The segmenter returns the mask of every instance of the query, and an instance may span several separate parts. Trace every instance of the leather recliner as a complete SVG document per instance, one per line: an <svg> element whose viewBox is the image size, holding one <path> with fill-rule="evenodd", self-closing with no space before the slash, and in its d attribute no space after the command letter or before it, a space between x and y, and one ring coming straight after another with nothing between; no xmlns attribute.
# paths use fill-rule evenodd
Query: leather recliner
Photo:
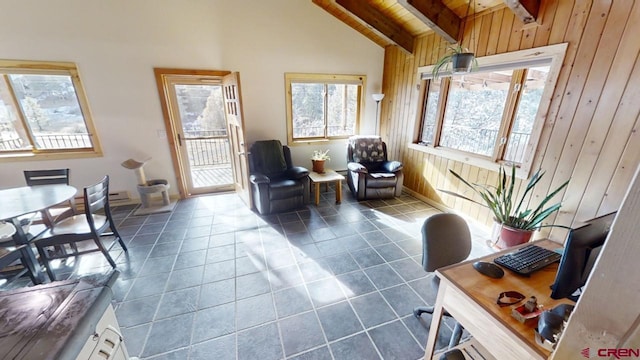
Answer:
<svg viewBox="0 0 640 360"><path fill-rule="evenodd" d="M310 201L310 189L309 170L303 167L292 166L291 155L289 147L283 146L279 140L256 141L251 147L249 156L250 176L253 204L256 210L263 215L287 211L302 207Z"/></svg>
<svg viewBox="0 0 640 360"><path fill-rule="evenodd" d="M347 165L348 171L347 182L351 191L358 201L370 199L391 198L401 195L403 182L402 162L396 161L388 161L386 145L379 136L353 136L349 138L347 148Z"/></svg>

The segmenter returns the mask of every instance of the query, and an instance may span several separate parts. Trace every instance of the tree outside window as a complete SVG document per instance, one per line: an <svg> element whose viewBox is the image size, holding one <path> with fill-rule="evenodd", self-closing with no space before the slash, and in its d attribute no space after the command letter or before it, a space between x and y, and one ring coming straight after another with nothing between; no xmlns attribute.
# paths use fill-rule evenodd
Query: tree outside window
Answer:
<svg viewBox="0 0 640 360"><path fill-rule="evenodd" d="M285 78L287 89L287 121L290 143L308 141L328 140L348 137L357 133L358 123L361 105L361 95L364 80L364 76L332 75L304 74L286 74Z"/></svg>
<svg viewBox="0 0 640 360"><path fill-rule="evenodd" d="M75 65L67 63L41 63L6 61L0 61L0 154L5 153L54 153L74 151L94 153L99 152L92 129L91 121Z"/></svg>
<svg viewBox="0 0 640 360"><path fill-rule="evenodd" d="M434 80L429 80L429 87L426 96L420 138L422 144L452 149L469 153L479 156L519 164L523 161L526 148L533 130L550 67L542 66L534 68L504 69L485 72L481 71ZM439 111L439 103L441 96L444 100L443 111ZM435 133L441 134L436 138Z"/></svg>

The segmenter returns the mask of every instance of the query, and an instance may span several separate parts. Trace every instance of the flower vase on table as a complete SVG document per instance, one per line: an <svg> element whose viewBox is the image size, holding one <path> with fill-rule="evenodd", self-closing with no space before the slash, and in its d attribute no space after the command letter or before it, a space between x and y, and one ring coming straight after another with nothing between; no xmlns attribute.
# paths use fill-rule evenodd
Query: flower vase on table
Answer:
<svg viewBox="0 0 640 360"><path fill-rule="evenodd" d="M313 164L312 170L317 173L324 173L324 168L325 160L312 160L312 164Z"/></svg>
<svg viewBox="0 0 640 360"><path fill-rule="evenodd" d="M331 159L328 155L329 150L321 151L315 150L314 153L311 158L313 167L312 166L312 171L316 172L317 173L323 173L325 172L324 167L326 161Z"/></svg>

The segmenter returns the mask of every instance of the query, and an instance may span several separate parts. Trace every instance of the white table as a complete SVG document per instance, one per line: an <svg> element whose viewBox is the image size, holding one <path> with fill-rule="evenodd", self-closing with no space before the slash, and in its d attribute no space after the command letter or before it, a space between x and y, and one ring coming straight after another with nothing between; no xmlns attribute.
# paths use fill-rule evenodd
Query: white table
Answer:
<svg viewBox="0 0 640 360"><path fill-rule="evenodd" d="M17 230L13 236L13 242L17 245L29 245L29 240L20 223L19 216L44 210L64 202L74 197L77 191L75 187L67 185L44 185L37 186L13 188L0 190L0 220L4 220L12 223ZM37 280L42 281L42 277L39 264L30 246L27 246L29 257L28 261L26 265L36 278Z"/></svg>
<svg viewBox="0 0 640 360"><path fill-rule="evenodd" d="M331 169L325 169L324 173L319 173L311 171L309 174L310 179L312 183L315 187L315 204L318 205L320 200L320 184L324 183L328 185L331 181L336 183L336 203L339 204L341 203L342 188L342 182L345 178L344 176Z"/></svg>

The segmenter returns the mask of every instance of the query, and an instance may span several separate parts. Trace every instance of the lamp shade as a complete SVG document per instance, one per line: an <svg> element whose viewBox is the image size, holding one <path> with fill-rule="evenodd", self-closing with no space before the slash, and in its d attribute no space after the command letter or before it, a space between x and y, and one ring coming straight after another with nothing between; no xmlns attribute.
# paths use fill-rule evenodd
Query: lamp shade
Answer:
<svg viewBox="0 0 640 360"><path fill-rule="evenodd" d="M375 93L377 94L372 94L372 96L373 100L377 102L381 101L384 97L386 95L379 93Z"/></svg>

